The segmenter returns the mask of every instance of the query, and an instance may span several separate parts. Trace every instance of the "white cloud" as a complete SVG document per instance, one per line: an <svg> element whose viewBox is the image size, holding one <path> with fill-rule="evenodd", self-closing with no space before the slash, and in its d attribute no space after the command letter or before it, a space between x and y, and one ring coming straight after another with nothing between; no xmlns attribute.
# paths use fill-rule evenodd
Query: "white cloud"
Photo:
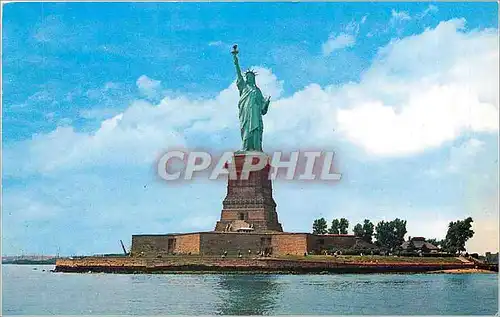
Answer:
<svg viewBox="0 0 500 317"><path fill-rule="evenodd" d="M118 114L119 111L115 109L109 108L99 107L101 108L85 109L79 111L79 116L86 119L97 119L101 120L113 117Z"/></svg>
<svg viewBox="0 0 500 317"><path fill-rule="evenodd" d="M226 46L226 44L222 41L212 41L207 44L210 46Z"/></svg>
<svg viewBox="0 0 500 317"><path fill-rule="evenodd" d="M411 18L409 14L405 11L397 11L393 9L391 11L391 18L390 23L394 24L400 22L411 20Z"/></svg>
<svg viewBox="0 0 500 317"><path fill-rule="evenodd" d="M339 127L351 141L363 146L368 151L378 155L410 154L421 152L427 148L438 147L446 141L450 141L456 138L466 131L470 130L478 132L495 132L498 128L498 111L493 104L483 103L477 100L477 95L467 91L466 87L451 84L444 86L434 86L419 90L418 88L413 92L409 91L409 98L399 111L396 107L389 107L380 100L368 101L352 109L340 110L338 114L338 121Z"/></svg>
<svg viewBox="0 0 500 317"><path fill-rule="evenodd" d="M149 98L153 98L157 96L160 92L161 88L161 81L152 79L145 75L142 75L137 79L136 84L140 92L145 96Z"/></svg>
<svg viewBox="0 0 500 317"><path fill-rule="evenodd" d="M494 133L498 131L498 41L495 30L488 30L464 32L464 20L452 20L440 23L435 29L428 29L423 33L392 42L382 48L370 67L362 75L360 82L322 88L313 84L289 98L280 101L274 106L275 112L270 112L269 117L279 116L282 120L267 121L269 137L285 139L288 132L298 136L304 135L302 144L308 144L325 138L333 142L335 134L340 138L336 141L346 140L360 147L372 156L400 156L420 153L430 148L436 148L448 141L452 141L467 132ZM283 106L287 111L275 111Z"/></svg>
<svg viewBox="0 0 500 317"><path fill-rule="evenodd" d="M61 170L69 170L81 167L124 164L129 165L151 163L166 144L183 144L183 137L173 128L160 126L162 122L144 121L146 113L151 112L153 106L145 102L136 102L123 113L112 118L102 121L100 128L93 133L78 132L72 127L60 127L50 133L37 135L31 140L22 142L8 148L5 154L6 175L12 174L17 175L36 173L49 173Z"/></svg>
<svg viewBox="0 0 500 317"><path fill-rule="evenodd" d="M339 91L345 106L338 113L338 127L349 140L361 146L369 153L385 156L403 155L417 153L455 139L467 131L492 133L498 131L498 41L495 30L474 31L467 33L462 32L464 20L452 20L440 23L435 29L428 29L424 33L406 38L392 43L380 50L379 56L363 76L360 83L342 87Z"/></svg>
<svg viewBox="0 0 500 317"><path fill-rule="evenodd" d="M333 51L340 50L354 46L356 42L356 37L358 34L361 26L366 22L368 15L364 15L359 22L354 20L345 26L339 34L331 33L328 38L327 41L322 44L322 52L324 56L329 56Z"/></svg>
<svg viewBox="0 0 500 317"><path fill-rule="evenodd" d="M322 44L322 51L324 56L330 55L332 52L346 48L351 47L355 44L355 38L354 36L349 34L341 33L342 34L336 35L336 36L332 34L325 43Z"/></svg>
<svg viewBox="0 0 500 317"><path fill-rule="evenodd" d="M426 17L428 15L438 12L438 7L434 5L430 4L423 12L418 15L419 20L420 19Z"/></svg>

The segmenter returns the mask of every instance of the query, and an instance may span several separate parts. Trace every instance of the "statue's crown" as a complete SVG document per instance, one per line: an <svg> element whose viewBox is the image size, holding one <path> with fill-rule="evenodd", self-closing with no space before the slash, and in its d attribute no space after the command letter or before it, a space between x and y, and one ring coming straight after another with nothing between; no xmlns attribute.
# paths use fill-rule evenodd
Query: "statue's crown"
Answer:
<svg viewBox="0 0 500 317"><path fill-rule="evenodd" d="M257 72L253 71L255 70L249 69L245 71L245 75L250 74L254 74L252 75L257 76Z"/></svg>

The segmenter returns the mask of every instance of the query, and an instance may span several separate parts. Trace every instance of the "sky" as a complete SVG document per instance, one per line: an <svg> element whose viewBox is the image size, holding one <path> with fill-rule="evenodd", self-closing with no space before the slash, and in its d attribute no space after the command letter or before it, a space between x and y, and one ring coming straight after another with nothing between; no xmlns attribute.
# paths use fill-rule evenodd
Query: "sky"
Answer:
<svg viewBox="0 0 500 317"><path fill-rule="evenodd" d="M257 83L265 96L271 96L271 105L264 119L263 147L265 152L318 149L335 151L335 167L343 176L339 183L275 180L273 187L279 219L286 231L311 232L314 218L348 218L351 229L366 218L374 222L398 218L407 220L408 236L445 238L448 222L473 216L475 235L467 244L469 252L498 251L498 93L498 8L496 3L389 3L11 3L3 5L2 188L2 254L47 254L76 255L121 252L120 238L129 248L132 234L184 232L212 230L220 214L227 183L200 178L175 184L160 179L155 171L158 157L170 149L207 149L213 153L238 150L240 142L234 67L230 52L233 44L238 43L241 67L258 71Z"/></svg>

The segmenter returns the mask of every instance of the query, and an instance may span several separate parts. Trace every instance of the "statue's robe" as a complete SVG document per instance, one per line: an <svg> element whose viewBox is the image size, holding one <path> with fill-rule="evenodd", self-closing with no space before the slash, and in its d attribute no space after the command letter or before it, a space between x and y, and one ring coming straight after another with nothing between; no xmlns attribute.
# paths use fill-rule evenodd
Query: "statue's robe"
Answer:
<svg viewBox="0 0 500 317"><path fill-rule="evenodd" d="M263 126L262 115L266 115L269 104L264 98L260 89L255 85L250 85L241 77L237 79L237 86L240 94L240 98L238 104L241 135L243 146L242 151L258 151L262 152L262 142Z"/></svg>

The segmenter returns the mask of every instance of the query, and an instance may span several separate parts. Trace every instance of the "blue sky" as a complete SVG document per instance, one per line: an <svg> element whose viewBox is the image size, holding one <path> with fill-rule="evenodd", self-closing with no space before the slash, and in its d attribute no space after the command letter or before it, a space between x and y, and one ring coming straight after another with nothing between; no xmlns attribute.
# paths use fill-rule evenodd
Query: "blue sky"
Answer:
<svg viewBox="0 0 500 317"><path fill-rule="evenodd" d="M272 95L271 109L265 118L264 150L318 149L335 150L342 182L335 184L277 181L273 187L280 220L287 231L309 231L314 218L349 218L351 227L366 218L375 221L407 218L409 235L444 238L447 222L472 215L477 236L468 245L478 252L498 249L498 9L496 3L68 3L12 3L3 6L3 185L2 238L4 254L43 253L79 254L120 252L119 239L130 242L131 234L212 230L220 213L226 183L202 180L174 185L158 180L153 170L157 156L172 147L207 148L215 152L238 149L239 141L234 70L229 52L233 43L239 43L241 65L258 69L257 82L265 95Z"/></svg>

